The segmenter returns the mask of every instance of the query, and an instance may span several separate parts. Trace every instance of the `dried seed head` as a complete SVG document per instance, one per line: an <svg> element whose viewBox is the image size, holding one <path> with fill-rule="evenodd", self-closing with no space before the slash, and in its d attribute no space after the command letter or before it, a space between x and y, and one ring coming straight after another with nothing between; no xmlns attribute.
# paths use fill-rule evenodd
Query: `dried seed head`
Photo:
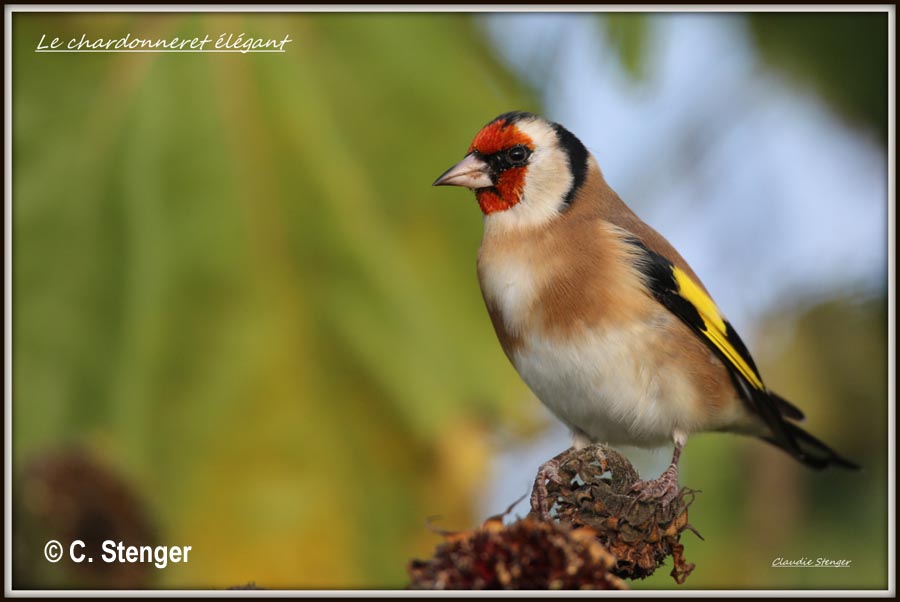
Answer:
<svg viewBox="0 0 900 602"><path fill-rule="evenodd" d="M623 578L641 579L650 575L665 562L667 557L672 556L674 567L671 574L678 584L682 584L695 566L685 561L680 540L681 533L686 529L696 532L688 523L688 507L693 502L695 491L682 489L677 498L664 508L658 501L639 501L630 490L632 484L638 480L638 475L627 459L606 446L595 446L582 449L572 454L559 470L560 483L548 481L547 489L558 519L574 528L586 527L594 530L599 542L618 560L611 572Z"/></svg>
<svg viewBox="0 0 900 602"><path fill-rule="evenodd" d="M453 533L441 532L445 539L429 561L412 561L408 567L412 589L626 589L622 578L641 579L651 575L671 555L674 565L671 574L680 585L695 567L685 561L680 536L685 529L696 532L688 522L687 510L695 493L686 489L665 509L658 501L639 501L630 490L639 477L627 459L605 446L594 446L572 453L559 469L560 482L547 482L547 492L559 522L543 522L533 515L505 526L501 516L489 518L479 530Z"/></svg>
<svg viewBox="0 0 900 602"><path fill-rule="evenodd" d="M425 561L412 561L408 567L412 589L625 589L624 583L610 572L617 561L598 541L594 532L589 529L574 530L557 523L549 523L527 518L505 526L491 518L480 528L471 531L446 535L446 541L439 545L432 559Z"/></svg>

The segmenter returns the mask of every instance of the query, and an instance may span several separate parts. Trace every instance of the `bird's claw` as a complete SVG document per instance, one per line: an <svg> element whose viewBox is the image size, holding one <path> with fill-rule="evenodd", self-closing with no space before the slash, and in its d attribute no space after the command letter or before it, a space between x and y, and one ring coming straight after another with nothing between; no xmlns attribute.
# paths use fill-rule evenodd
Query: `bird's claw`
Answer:
<svg viewBox="0 0 900 602"><path fill-rule="evenodd" d="M550 505L548 500L549 494L547 487L548 480L558 484L562 484L562 478L559 472L562 465L572 452L572 448L545 462L539 468L534 483L530 499L532 511L538 514L541 519L548 522L552 520L550 512Z"/></svg>
<svg viewBox="0 0 900 602"><path fill-rule="evenodd" d="M659 478L647 481L640 480L634 483L630 488L631 492L636 493L635 500L643 502L658 500L663 510L667 509L670 504L677 498L680 491L678 483L678 472L676 466L670 465L662 474Z"/></svg>

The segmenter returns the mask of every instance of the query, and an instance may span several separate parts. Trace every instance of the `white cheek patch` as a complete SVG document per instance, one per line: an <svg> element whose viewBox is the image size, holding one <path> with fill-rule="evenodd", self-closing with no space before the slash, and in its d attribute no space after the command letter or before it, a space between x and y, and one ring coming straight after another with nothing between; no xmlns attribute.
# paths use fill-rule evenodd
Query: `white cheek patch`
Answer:
<svg viewBox="0 0 900 602"><path fill-rule="evenodd" d="M565 196L571 188L573 179L566 155L559 147L556 132L547 124L540 121L524 121L516 124L520 130L532 139L536 151L529 160L522 197L518 203L509 209L490 214L485 217L485 227L490 230L501 231L538 227L559 215Z"/></svg>

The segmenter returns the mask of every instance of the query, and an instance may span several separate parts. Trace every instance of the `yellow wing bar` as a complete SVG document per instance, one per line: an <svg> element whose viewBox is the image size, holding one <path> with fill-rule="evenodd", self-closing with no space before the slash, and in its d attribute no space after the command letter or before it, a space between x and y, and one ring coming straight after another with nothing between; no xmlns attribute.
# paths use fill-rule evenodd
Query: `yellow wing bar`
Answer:
<svg viewBox="0 0 900 602"><path fill-rule="evenodd" d="M743 348L743 344L730 326L721 315L713 300L697 285L689 275L676 266L672 265L672 269L677 287L677 294L687 301L695 308L703 322L703 326L700 330L723 354L734 367L754 387L761 390L766 390L760 377L746 357L736 348L735 344Z"/></svg>

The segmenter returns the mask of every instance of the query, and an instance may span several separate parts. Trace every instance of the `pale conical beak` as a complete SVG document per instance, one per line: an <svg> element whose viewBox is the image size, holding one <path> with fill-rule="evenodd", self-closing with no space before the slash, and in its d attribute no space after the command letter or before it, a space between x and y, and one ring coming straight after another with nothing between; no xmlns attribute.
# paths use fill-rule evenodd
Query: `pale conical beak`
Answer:
<svg viewBox="0 0 900 602"><path fill-rule="evenodd" d="M461 161L449 169L434 182L433 186L451 185L452 186L462 186L471 189L476 189L490 187L495 185L490 175L490 168L485 162L475 156L475 154L469 154Z"/></svg>

